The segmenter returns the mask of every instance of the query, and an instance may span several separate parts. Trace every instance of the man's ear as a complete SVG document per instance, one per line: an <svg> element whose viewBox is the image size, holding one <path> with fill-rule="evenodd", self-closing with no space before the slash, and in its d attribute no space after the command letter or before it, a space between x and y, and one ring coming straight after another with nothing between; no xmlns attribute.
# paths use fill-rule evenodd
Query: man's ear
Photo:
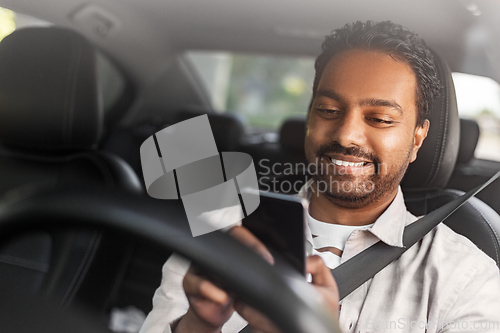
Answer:
<svg viewBox="0 0 500 333"><path fill-rule="evenodd" d="M422 146L423 142L427 135L429 130L430 124L429 120L426 119L423 124L422 126L417 126L415 130L414 137L413 146L412 150L410 163L414 161L417 157L417 153L421 146Z"/></svg>

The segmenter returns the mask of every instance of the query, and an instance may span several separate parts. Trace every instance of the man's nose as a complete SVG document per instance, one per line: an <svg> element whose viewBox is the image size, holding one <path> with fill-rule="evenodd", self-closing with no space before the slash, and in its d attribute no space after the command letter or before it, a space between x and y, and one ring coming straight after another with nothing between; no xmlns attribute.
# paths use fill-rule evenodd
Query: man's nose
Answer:
<svg viewBox="0 0 500 333"><path fill-rule="evenodd" d="M357 146L361 146L366 143L365 128L365 124L364 117L353 110L346 112L340 120L332 133L332 139L337 142L344 147Z"/></svg>

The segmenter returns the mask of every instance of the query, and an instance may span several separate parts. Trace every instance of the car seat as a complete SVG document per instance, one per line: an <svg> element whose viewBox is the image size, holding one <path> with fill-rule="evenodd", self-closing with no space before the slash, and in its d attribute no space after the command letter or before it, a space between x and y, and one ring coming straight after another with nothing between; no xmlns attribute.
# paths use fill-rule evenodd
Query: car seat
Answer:
<svg viewBox="0 0 500 333"><path fill-rule="evenodd" d="M207 114L208 118L217 147L219 151L234 151L238 149L245 131L245 125L243 119L234 114L226 113L217 113L214 111L205 107L192 106L188 106L178 111L174 117L174 123L176 123L205 114Z"/></svg>
<svg viewBox="0 0 500 333"><path fill-rule="evenodd" d="M17 30L0 42L0 193L4 199L44 188L66 187L71 188L91 188L97 192L101 187L130 192L141 192L141 186L136 175L124 161L111 154L96 150L103 127L103 117L97 72L95 50L84 38L71 30L54 27L37 27ZM21 234L0 249L0 284L11 286L12 290L21 290L48 296L57 300L61 307L67 307L75 302L98 311L103 310L109 301L114 287L114 280L121 268L125 242L119 235L92 229L66 229L49 228ZM63 221L70 226L72 221Z"/></svg>
<svg viewBox="0 0 500 333"><path fill-rule="evenodd" d="M460 119L460 146L456 165L446 187L466 191L470 190L483 183L497 172L500 168L500 162L480 159L474 157L474 153L480 136L480 129L478 124L475 120L469 119ZM500 182L494 182L476 196L494 209L498 213L500 213L500 201L498 196L500 192Z"/></svg>
<svg viewBox="0 0 500 333"><path fill-rule="evenodd" d="M434 54L438 77L441 83L440 95L435 100L429 116L431 126L427 137L418 153L418 157L408 168L401 185L408 210L417 216L426 214L461 195L463 192L446 188L449 179L454 169L459 151L460 135L460 126L454 85L449 67L438 55ZM494 260L500 267L500 217L493 209L477 198L471 198L466 204L444 221L454 231L467 237Z"/></svg>

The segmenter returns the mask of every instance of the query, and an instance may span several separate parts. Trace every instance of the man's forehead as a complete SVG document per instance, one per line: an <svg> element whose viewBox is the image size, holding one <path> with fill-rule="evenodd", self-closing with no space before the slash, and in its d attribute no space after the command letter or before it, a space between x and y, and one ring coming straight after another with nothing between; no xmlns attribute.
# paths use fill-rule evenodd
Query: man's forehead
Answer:
<svg viewBox="0 0 500 333"><path fill-rule="evenodd" d="M316 92L315 97L323 96L333 98L339 101L343 101L352 98L356 98L360 104L370 100L382 100L395 101L398 105L400 100L415 104L417 87L416 76L410 66L385 52L372 50L354 49L352 50L344 51L332 57L328 62L321 76Z"/></svg>

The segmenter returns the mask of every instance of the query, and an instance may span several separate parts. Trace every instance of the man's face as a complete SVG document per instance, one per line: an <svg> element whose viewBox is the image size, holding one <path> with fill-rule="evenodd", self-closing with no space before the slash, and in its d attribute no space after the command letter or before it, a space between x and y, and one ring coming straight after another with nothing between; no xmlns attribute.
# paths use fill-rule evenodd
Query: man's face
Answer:
<svg viewBox="0 0 500 333"><path fill-rule="evenodd" d="M305 146L307 161L316 165L315 179L319 182L316 189L318 193L337 205L348 208L364 207L380 200L393 198L409 163L415 160L417 152L427 134L428 122L422 127L415 127L417 115L416 96L417 83L415 74L407 64L395 57L383 52L355 49L339 53L330 60L322 74L309 111Z"/></svg>

